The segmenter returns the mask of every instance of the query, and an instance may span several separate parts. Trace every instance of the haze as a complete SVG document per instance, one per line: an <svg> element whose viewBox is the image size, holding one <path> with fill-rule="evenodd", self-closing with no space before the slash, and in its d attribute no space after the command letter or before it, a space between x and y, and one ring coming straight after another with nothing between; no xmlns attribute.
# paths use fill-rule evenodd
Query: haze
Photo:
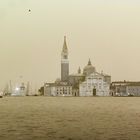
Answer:
<svg viewBox="0 0 140 140"><path fill-rule="evenodd" d="M8 81L17 79L21 74L25 81L31 81L37 84L38 87L47 81L52 83L56 78L60 77L60 68L61 52L63 44L63 38L65 34L67 37L67 42L69 53L70 73L76 73L79 66L82 68L86 65L89 57L99 73L102 69L106 73L111 75L113 80L133 80L140 81L139 71L140 71L140 18L140 1L136 0L59 0L0 0L0 66L0 88L3 88ZM27 11L31 8L31 12Z"/></svg>

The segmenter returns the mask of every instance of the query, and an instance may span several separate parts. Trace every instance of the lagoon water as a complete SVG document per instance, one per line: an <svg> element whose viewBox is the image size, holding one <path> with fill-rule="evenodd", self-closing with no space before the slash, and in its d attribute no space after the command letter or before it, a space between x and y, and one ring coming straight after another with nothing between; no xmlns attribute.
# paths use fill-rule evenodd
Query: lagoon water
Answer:
<svg viewBox="0 0 140 140"><path fill-rule="evenodd" d="M5 97L0 100L0 140L140 140L140 97Z"/></svg>

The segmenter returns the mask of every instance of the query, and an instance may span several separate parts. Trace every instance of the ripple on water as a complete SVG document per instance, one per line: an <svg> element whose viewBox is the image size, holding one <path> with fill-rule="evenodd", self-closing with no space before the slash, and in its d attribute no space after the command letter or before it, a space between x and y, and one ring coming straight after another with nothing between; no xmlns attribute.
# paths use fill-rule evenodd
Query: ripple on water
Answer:
<svg viewBox="0 0 140 140"><path fill-rule="evenodd" d="M1 109L0 112L1 119L0 124L0 140L10 140L8 139L15 140L17 139L22 140L41 140L51 140L56 139L73 140L89 140L93 138L96 140L140 140L140 122L139 120L140 116L140 112L139 108L140 104L140 98L101 98L103 97L97 98L49 98L41 97L33 98L35 97L12 98L8 97L5 101L0 102Z"/></svg>

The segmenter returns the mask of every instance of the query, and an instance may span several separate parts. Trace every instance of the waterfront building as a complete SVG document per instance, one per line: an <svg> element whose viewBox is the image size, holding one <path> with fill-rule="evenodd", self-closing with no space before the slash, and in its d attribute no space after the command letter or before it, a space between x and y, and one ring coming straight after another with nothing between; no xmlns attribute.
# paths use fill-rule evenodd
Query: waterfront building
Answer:
<svg viewBox="0 0 140 140"><path fill-rule="evenodd" d="M70 74L69 77L69 84L72 85L72 91L73 89L72 93L73 91L73 96L79 96L79 84L83 82L85 80L85 76L82 72L81 74L81 70L79 66L78 73L74 74Z"/></svg>
<svg viewBox="0 0 140 140"><path fill-rule="evenodd" d="M103 70L101 73L97 72L95 67L92 64L89 58L88 64L84 67L83 72L84 77L85 75L85 82L84 80L81 84L80 82L79 89L79 96L109 96L110 89L111 77L112 76L103 73Z"/></svg>
<svg viewBox="0 0 140 140"><path fill-rule="evenodd" d="M92 73L86 77L86 80L79 85L79 96L109 96L110 88L110 83L107 82L103 74L102 73L94 72Z"/></svg>
<svg viewBox="0 0 140 140"><path fill-rule="evenodd" d="M44 95L47 96L72 96L72 86L71 86L66 83L60 83L62 82L58 83L45 83L44 88Z"/></svg>
<svg viewBox="0 0 140 140"><path fill-rule="evenodd" d="M66 36L65 36L62 50L61 55L61 79L57 79L54 83L45 83L44 86L44 95L49 96L91 96L95 95L100 96L109 96L109 89L111 81L111 76L108 75L103 73L104 72L100 73L96 72L96 68L93 66L92 65L90 60L89 58L88 64L84 67L83 72L82 74L81 69L79 66L78 73L69 75L69 66L68 53L68 49L66 41Z"/></svg>
<svg viewBox="0 0 140 140"><path fill-rule="evenodd" d="M116 82L112 82L110 87L111 91L112 92L110 92L112 96L140 96L140 82L125 81L114 81Z"/></svg>

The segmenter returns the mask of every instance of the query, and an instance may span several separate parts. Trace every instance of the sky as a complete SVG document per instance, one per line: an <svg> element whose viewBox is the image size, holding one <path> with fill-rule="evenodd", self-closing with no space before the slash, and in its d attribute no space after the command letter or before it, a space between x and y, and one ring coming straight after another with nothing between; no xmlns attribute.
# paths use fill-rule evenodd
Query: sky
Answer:
<svg viewBox="0 0 140 140"><path fill-rule="evenodd" d="M112 76L112 81L125 80L140 81L140 15L140 0L64 0L0 0L0 74L0 88L2 88L10 81L16 81L22 77L22 81L30 81L38 87L42 85L45 82L53 82L56 78L60 78L61 62L61 52L65 34L67 37L67 43L69 51L69 55L70 73L76 73L79 66L83 69L87 64L89 58L90 58L93 66L95 66L98 72L104 71L106 73ZM27 11L31 8L31 12Z"/></svg>

